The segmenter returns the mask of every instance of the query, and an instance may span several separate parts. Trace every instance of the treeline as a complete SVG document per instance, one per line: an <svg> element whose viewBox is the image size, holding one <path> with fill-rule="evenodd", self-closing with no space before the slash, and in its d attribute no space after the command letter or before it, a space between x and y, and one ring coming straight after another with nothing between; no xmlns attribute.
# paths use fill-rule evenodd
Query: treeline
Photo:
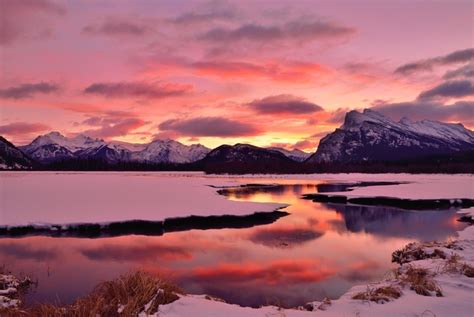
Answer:
<svg viewBox="0 0 474 317"><path fill-rule="evenodd" d="M185 164L160 164L129 162L110 163L104 160L77 159L60 161L42 165L37 163L33 166L33 170L54 171L202 171L209 174L252 174L297 174L320 173L443 173L447 174L466 173L474 173L474 151L470 151L447 156L442 155L419 158L415 160L367 162L360 162L312 164L295 162L269 161L264 160L256 162L237 161L233 162L207 162L203 160L197 162Z"/></svg>
<svg viewBox="0 0 474 317"><path fill-rule="evenodd" d="M156 164L150 163L128 162L124 162L110 163L105 160L91 159L73 159L67 160L57 161L42 165L38 164L34 167L35 170L50 171L202 171L194 163L188 164Z"/></svg>

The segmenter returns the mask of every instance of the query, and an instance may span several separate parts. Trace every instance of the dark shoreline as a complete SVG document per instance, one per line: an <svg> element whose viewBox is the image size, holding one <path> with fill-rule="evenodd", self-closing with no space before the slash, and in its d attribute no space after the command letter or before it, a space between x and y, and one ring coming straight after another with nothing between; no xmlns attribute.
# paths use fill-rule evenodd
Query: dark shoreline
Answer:
<svg viewBox="0 0 474 317"><path fill-rule="evenodd" d="M350 197L341 195L311 194L303 195L303 199L311 200L315 202L358 205L365 206L373 206L390 207L408 210L428 210L439 209L462 208L467 208L474 207L474 200L462 198L463 199L406 199L381 196L369 197Z"/></svg>
<svg viewBox="0 0 474 317"><path fill-rule="evenodd" d="M13 226L0 226L0 237L10 238L15 237L39 236L62 237L89 238L93 238L114 237L128 235L160 236L166 233L193 230L198 230L244 228L248 228L259 225L269 224L290 213L282 211L277 210L270 212L256 212L249 215L239 216L233 215L211 216L193 216L178 218L169 218L159 221L134 220L105 223L101 224L97 223L62 224Z"/></svg>

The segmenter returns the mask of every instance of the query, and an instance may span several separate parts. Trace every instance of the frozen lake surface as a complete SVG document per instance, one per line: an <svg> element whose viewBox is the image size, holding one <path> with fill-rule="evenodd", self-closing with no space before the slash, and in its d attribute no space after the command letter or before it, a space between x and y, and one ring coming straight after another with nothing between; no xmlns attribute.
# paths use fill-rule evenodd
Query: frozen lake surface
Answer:
<svg viewBox="0 0 474 317"><path fill-rule="evenodd" d="M133 219L148 220L161 220L172 217L183 217L191 215L247 215L255 212L272 211L285 205L285 201L269 202L253 201L235 202L217 194L216 189L210 186L236 186L247 183L314 184L329 182L383 181L396 181L408 183L391 186L376 186L357 188L344 194L350 196L384 196L419 199L430 198L474 198L474 187L471 175L420 175L398 174L326 174L257 176L253 175L235 176L215 176L198 173L129 173L97 172L75 173L37 172L0 172L0 225L15 225L35 223L85 223L120 221Z"/></svg>
<svg viewBox="0 0 474 317"><path fill-rule="evenodd" d="M406 184L362 187L342 194L353 196L371 196L378 195L406 198L474 198L472 177L468 175L343 175L214 176L197 173L0 173L1 225L37 223L92 223L140 219L153 221L192 215L247 215L256 212L270 212L280 207L290 214L272 223L238 229L193 230L167 233L161 236L132 235L101 239L55 238L42 236L0 239L0 264L39 279L38 288L27 297L29 301L69 302L89 292L97 282L114 278L127 271L141 269L160 275L175 282L190 294L208 294L223 298L229 302L249 306L268 304L292 306L326 297L337 298L354 285L378 280L392 268L390 253L412 241L441 240L456 236L467 225L458 221L458 209L413 211L390 208L317 203L300 198L303 194L317 193L319 184L364 181L397 181ZM227 190L224 196L217 193L218 186L240 186L246 184L275 184L271 186L243 187Z"/></svg>

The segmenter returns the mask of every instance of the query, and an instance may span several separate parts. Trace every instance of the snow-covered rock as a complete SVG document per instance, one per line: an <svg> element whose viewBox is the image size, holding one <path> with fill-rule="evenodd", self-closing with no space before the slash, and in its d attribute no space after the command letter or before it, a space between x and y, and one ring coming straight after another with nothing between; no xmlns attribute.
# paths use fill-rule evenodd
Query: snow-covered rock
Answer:
<svg viewBox="0 0 474 317"><path fill-rule="evenodd" d="M27 277L22 280L13 275L1 272L0 275L0 309L16 308L20 306L21 302L19 298L19 290L24 287L26 287L31 284L31 280Z"/></svg>
<svg viewBox="0 0 474 317"><path fill-rule="evenodd" d="M449 154L463 151L474 150L474 132L466 128L461 124L455 124L426 120L413 122L406 118L396 122L373 110L365 109L362 113L355 111L347 112L343 126L321 139L317 152L306 161L311 163L332 162L380 161L408 159L440 154Z"/></svg>
<svg viewBox="0 0 474 317"><path fill-rule="evenodd" d="M14 145L4 138L0 136L0 169L27 169L31 167L32 161L20 150L14 146Z"/></svg>
<svg viewBox="0 0 474 317"><path fill-rule="evenodd" d="M173 140L168 139L164 140L156 140L147 145L143 150L131 153L131 160L141 162L164 163L190 163L204 158L210 150L206 147L199 144L195 144L189 146Z"/></svg>
<svg viewBox="0 0 474 317"><path fill-rule="evenodd" d="M301 162L307 159L311 154L298 149L288 150L283 148L275 147L273 147L267 148L271 150L277 151L283 154L294 161Z"/></svg>

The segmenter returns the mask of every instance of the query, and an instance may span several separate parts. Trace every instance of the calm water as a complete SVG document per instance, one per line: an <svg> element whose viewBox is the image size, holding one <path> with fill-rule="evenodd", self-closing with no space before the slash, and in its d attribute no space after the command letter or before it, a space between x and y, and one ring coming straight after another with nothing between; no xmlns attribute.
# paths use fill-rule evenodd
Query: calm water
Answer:
<svg viewBox="0 0 474 317"><path fill-rule="evenodd" d="M456 210L416 212L374 207L360 207L314 203L300 198L302 194L317 192L316 184L286 184L272 187L230 190L227 199L238 201L286 203L291 205L284 210L291 214L271 224L242 229L193 230L184 232L168 233L157 237L133 236L93 239L35 237L0 239L0 263L17 272L29 274L38 279L38 287L28 295L28 302L43 301L67 303L88 292L100 281L112 279L125 272L137 269L145 270L172 280L189 293L204 293L220 297L229 302L250 306L266 304L276 304L292 306L326 297L337 298L353 285L378 280L394 266L390 263L392 251L414 240L446 239L465 226L457 221Z"/></svg>

